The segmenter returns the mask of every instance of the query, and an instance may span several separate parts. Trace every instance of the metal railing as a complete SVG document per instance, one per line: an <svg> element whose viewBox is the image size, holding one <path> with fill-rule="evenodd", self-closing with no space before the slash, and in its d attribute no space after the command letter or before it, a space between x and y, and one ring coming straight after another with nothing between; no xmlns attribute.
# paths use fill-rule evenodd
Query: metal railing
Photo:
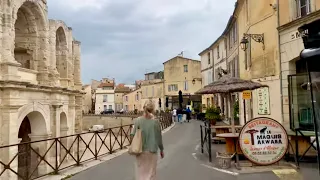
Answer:
<svg viewBox="0 0 320 180"><path fill-rule="evenodd" d="M98 132L87 132L66 136L42 140L9 145L0 147L0 179L13 179L30 180L52 174L58 174L60 171L73 166L79 166L86 161L97 160L98 158L107 154L111 154L117 151L125 148L130 145L131 141L130 135L133 124L109 128ZM158 117L161 125L162 130L168 128L172 123L172 118L171 114L163 114Z"/></svg>
<svg viewBox="0 0 320 180"><path fill-rule="evenodd" d="M209 157L209 162L212 162L212 157L211 144L212 146L211 141L211 133L212 135L211 129L209 124L205 123L204 125L200 125L201 142L201 153L207 153Z"/></svg>

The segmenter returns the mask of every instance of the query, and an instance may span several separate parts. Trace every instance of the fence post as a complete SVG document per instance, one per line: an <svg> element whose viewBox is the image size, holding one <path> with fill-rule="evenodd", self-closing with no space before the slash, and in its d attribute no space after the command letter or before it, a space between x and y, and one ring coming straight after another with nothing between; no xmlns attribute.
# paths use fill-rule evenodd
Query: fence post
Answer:
<svg viewBox="0 0 320 180"><path fill-rule="evenodd" d="M80 166L80 136L78 133L77 137L78 141L77 139L77 166Z"/></svg>
<svg viewBox="0 0 320 180"><path fill-rule="evenodd" d="M59 168L58 163L58 138L55 138L55 155L56 153L55 158L55 168L54 173L57 174L58 174L58 166ZM61 162L61 159L60 160Z"/></svg>
<svg viewBox="0 0 320 180"><path fill-rule="evenodd" d="M212 162L212 158L211 143L211 127L209 126L207 130L208 132L208 149L209 153L208 151L209 155L209 162Z"/></svg>
<svg viewBox="0 0 320 180"><path fill-rule="evenodd" d="M109 135L110 133L109 143L110 147L109 148L109 154L112 154L112 150L113 146L112 148L112 142L111 137L112 139L111 135L112 137L112 129L109 128L109 132L110 130Z"/></svg>
<svg viewBox="0 0 320 180"><path fill-rule="evenodd" d="M123 134L123 127L121 123L120 130L120 142L121 140L120 145L120 149L123 149L123 136L122 138Z"/></svg>
<svg viewBox="0 0 320 180"><path fill-rule="evenodd" d="M98 132L94 131L95 141L95 159L96 161L98 157L97 144L97 133Z"/></svg>
<svg viewBox="0 0 320 180"><path fill-rule="evenodd" d="M204 142L203 144L203 134L202 125L200 125L201 141L201 153L204 153L203 146Z"/></svg>

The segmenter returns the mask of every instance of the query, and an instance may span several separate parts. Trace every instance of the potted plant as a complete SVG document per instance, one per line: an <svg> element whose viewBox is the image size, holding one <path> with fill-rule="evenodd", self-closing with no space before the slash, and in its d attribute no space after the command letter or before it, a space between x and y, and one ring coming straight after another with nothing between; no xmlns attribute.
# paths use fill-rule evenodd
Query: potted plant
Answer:
<svg viewBox="0 0 320 180"><path fill-rule="evenodd" d="M209 120L211 125L215 125L217 121L220 121L221 120L220 111L218 108L212 107L208 107L206 110L205 117L208 121Z"/></svg>

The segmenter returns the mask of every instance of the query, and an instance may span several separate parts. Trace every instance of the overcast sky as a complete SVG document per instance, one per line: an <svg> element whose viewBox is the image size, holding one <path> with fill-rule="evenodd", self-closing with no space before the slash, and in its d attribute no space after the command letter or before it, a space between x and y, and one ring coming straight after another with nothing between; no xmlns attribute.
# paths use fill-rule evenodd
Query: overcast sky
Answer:
<svg viewBox="0 0 320 180"><path fill-rule="evenodd" d="M189 58L200 59L198 53L209 46L216 38L220 36L234 8L235 0L127 0L48 0L48 4L49 18L62 20L72 27L74 37L82 43L81 49L82 53L82 79L84 84L89 83L91 79L99 80L104 77L108 77L115 78L117 83L133 83L134 80L143 79L146 72L157 71L164 69L162 63L184 51L184 56Z"/></svg>

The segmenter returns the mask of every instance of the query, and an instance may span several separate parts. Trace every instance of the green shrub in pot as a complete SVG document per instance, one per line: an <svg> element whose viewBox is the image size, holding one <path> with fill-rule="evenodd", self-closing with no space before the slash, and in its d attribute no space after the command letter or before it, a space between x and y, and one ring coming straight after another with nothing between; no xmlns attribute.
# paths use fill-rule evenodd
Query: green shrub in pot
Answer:
<svg viewBox="0 0 320 180"><path fill-rule="evenodd" d="M208 107L206 110L205 117L208 121L209 120L211 125L215 125L217 121L221 121L220 110L219 108L213 107Z"/></svg>

